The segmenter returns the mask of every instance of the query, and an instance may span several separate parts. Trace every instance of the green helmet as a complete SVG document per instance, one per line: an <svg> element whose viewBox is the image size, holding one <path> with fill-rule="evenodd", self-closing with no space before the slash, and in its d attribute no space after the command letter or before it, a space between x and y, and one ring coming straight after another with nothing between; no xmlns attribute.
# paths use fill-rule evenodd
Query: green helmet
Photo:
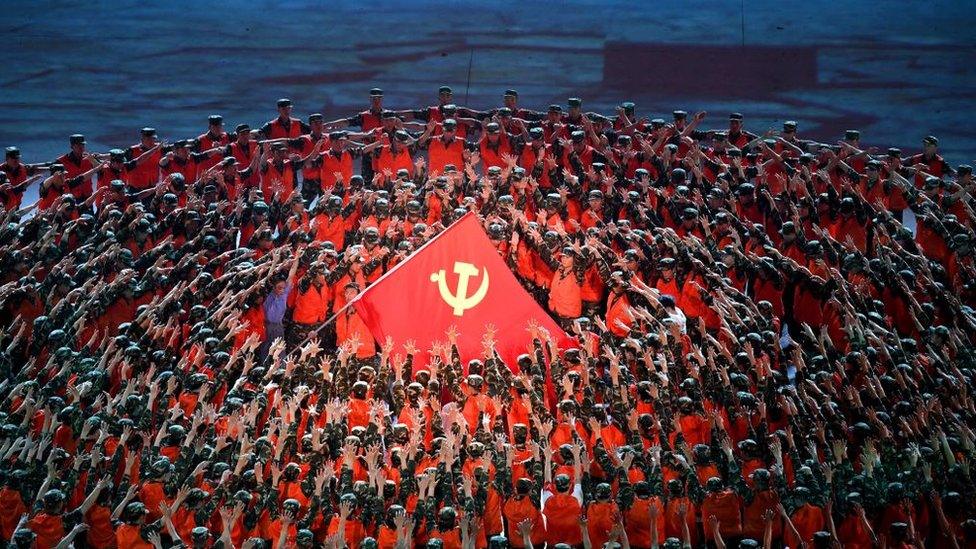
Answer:
<svg viewBox="0 0 976 549"><path fill-rule="evenodd" d="M554 479L556 490L561 493L565 493L569 491L571 484L571 480L569 476L565 474L558 474Z"/></svg>
<svg viewBox="0 0 976 549"><path fill-rule="evenodd" d="M313 546L314 542L314 535L312 531L307 529L299 529L296 535L296 542L299 547L309 547Z"/></svg>
<svg viewBox="0 0 976 549"><path fill-rule="evenodd" d="M284 501L282 505L285 510L290 512L296 514L301 510L301 504L297 499L289 498Z"/></svg>
<svg viewBox="0 0 976 549"><path fill-rule="evenodd" d="M130 502L125 508L123 514L123 518L126 522L131 524L136 523L140 520L147 514L146 506L141 502Z"/></svg>
<svg viewBox="0 0 976 549"><path fill-rule="evenodd" d="M33 531L28 528L18 528L13 535L13 546L26 549L34 547L36 535Z"/></svg>
<svg viewBox="0 0 976 549"><path fill-rule="evenodd" d="M164 476L169 473L173 470L173 466L170 461L167 457L163 456L158 459L153 463L152 468L152 472L156 477L160 477Z"/></svg>
<svg viewBox="0 0 976 549"><path fill-rule="evenodd" d="M62 504L63 504L66 498L64 492L58 489L51 489L43 494L42 500L45 510L56 510Z"/></svg>

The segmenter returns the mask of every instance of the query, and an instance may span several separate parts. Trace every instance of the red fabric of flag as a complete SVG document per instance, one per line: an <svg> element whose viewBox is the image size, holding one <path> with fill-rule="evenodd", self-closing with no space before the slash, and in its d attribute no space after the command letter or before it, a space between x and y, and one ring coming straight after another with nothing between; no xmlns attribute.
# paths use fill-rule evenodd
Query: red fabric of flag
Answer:
<svg viewBox="0 0 976 549"><path fill-rule="evenodd" d="M522 287L496 250L473 213L469 213L453 224L357 296L352 304L381 346L389 335L398 349L408 340L414 341L422 356L414 357L420 367L428 362L428 351L434 342L446 342L446 333L453 324L460 334L457 343L462 361L483 357L482 340L488 326L495 327L496 351L514 371L517 356L526 352L532 341L526 327L533 321L547 330L561 347L572 340Z"/></svg>

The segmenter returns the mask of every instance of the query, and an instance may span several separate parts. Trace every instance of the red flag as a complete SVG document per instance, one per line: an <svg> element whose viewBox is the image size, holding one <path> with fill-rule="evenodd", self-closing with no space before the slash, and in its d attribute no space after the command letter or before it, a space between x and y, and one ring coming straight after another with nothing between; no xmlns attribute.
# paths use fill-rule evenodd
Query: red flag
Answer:
<svg viewBox="0 0 976 549"><path fill-rule="evenodd" d="M421 365L427 363L427 351L435 341L446 341L446 333L453 324L460 334L457 344L463 362L483 356L482 339L489 324L495 328L496 351L514 370L517 355L525 353L532 340L525 327L533 320L548 331L560 346L571 339L522 287L490 241L474 213L468 213L383 276L354 299L353 305L380 345L389 335L397 346L412 339L423 356L415 357Z"/></svg>

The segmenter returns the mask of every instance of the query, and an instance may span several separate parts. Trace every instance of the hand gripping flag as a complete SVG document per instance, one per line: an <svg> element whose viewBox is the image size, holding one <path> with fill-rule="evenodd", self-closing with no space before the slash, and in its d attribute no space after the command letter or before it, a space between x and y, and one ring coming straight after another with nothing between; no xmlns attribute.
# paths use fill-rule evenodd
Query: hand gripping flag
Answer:
<svg viewBox="0 0 976 549"><path fill-rule="evenodd" d="M383 276L354 299L352 304L380 345L389 336L398 347L408 340L414 340L422 356L414 357L421 366L428 362L427 351L435 341L446 341L446 333L453 324L460 334L457 344L462 361L483 357L482 339L489 325L495 328L495 347L500 356L514 370L518 355L526 352L532 341L526 327L533 321L550 332L556 344L562 346L572 340L522 287L490 241L474 213L468 213Z"/></svg>

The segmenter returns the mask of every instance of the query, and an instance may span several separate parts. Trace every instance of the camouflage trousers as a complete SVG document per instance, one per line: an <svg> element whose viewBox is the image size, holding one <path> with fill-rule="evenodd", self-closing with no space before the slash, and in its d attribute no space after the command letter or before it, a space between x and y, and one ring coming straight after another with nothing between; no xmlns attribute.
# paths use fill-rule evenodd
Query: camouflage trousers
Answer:
<svg viewBox="0 0 976 549"><path fill-rule="evenodd" d="M301 345L310 335L315 333L321 327L321 323L311 324L304 324L289 321L285 323L285 334L286 348L289 352Z"/></svg>

